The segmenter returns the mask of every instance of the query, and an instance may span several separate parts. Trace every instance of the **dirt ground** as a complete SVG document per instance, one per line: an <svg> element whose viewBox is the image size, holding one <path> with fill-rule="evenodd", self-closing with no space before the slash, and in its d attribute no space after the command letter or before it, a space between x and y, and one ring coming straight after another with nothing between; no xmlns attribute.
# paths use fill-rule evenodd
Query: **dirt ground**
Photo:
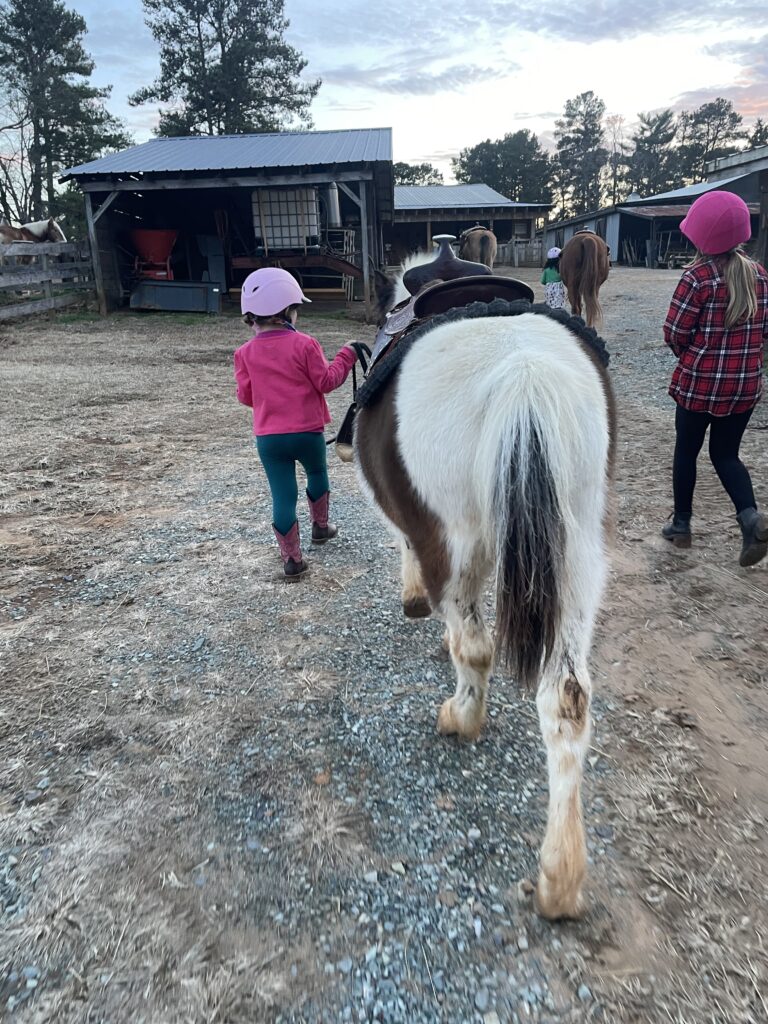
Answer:
<svg viewBox="0 0 768 1024"><path fill-rule="evenodd" d="M582 922L550 926L535 917L528 894L546 810L546 785L534 703L498 672L492 681L489 730L473 745L436 736L435 711L453 686L453 672L439 650L439 622L409 623L400 617L396 553L357 489L353 469L330 456L339 542L312 553L312 577L289 588L281 582L266 487L249 440L249 413L234 402L230 354L246 337L238 320L164 316L67 317L4 327L0 339L0 616L0 1004L10 1020L42 1022L582 1021L747 1024L768 1021L767 882L768 559L750 571L738 568L738 526L707 460L700 461L693 549L675 553L657 535L669 512L673 407L665 392L673 361L660 344L660 327L677 275L615 267L603 292L606 336L620 411L616 541L594 652L595 731L584 788L590 852L589 912ZM764 505L768 503L765 403L754 417L742 448ZM349 337L371 338L373 330L337 314L312 314L302 322L332 352ZM331 398L337 423L350 397L347 385Z"/></svg>

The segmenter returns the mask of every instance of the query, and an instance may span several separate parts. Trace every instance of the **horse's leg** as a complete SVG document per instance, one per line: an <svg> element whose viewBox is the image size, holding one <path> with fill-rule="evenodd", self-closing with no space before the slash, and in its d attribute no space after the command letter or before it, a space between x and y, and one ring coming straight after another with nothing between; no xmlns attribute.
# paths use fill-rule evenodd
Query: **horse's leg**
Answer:
<svg viewBox="0 0 768 1024"><path fill-rule="evenodd" d="M537 889L537 906L546 918L576 917L583 908L581 891L586 869L586 848L580 793L584 758L590 742L590 716L591 682L587 664L593 626L601 595L604 569L602 516L596 516L588 529L571 537L566 576L569 580L564 592L561 623L552 657L540 680L537 697L540 725L547 752L549 788L549 805L547 827L540 855L540 871Z"/></svg>
<svg viewBox="0 0 768 1024"><path fill-rule="evenodd" d="M443 703L438 718L438 731L444 734L456 733L468 739L476 740L486 720L486 694L492 663L494 644L484 621L480 605L482 587L489 568L488 561L476 545L464 560L456 560L441 603L448 630L450 654L457 674L455 695Z"/></svg>
<svg viewBox="0 0 768 1024"><path fill-rule="evenodd" d="M577 316L581 316L582 310L580 287L576 282L570 282L567 287L567 292L572 314Z"/></svg>
<svg viewBox="0 0 768 1024"><path fill-rule="evenodd" d="M419 618L428 617L431 613L431 608L423 578L420 564L413 549L409 545L405 538L401 538L402 597L403 613L410 618Z"/></svg>

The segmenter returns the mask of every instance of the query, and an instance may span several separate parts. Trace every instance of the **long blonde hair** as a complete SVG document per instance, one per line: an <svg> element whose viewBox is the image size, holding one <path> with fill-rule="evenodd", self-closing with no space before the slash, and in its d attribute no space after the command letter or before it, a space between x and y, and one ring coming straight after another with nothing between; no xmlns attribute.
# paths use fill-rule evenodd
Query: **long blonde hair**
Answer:
<svg viewBox="0 0 768 1024"><path fill-rule="evenodd" d="M739 246L725 254L724 276L728 295L728 303L725 316L725 325L727 329L751 319L756 315L758 307L755 282L756 278L755 264L743 251ZM697 251L690 266L694 266L713 257Z"/></svg>

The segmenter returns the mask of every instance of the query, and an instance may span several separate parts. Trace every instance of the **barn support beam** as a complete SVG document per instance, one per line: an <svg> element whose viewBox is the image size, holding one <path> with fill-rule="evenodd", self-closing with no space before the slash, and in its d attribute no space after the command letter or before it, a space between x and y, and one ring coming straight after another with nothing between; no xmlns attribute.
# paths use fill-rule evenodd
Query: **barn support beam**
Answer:
<svg viewBox="0 0 768 1024"><path fill-rule="evenodd" d="M369 171L348 171L341 170L333 172L322 172L301 174L225 176L206 178L130 179L127 180L107 179L96 182L78 182L78 186L86 193L111 191L122 192L141 192L168 190L189 190L215 188L260 187L270 187L291 185L310 186L321 184L368 181L373 180L373 173Z"/></svg>
<svg viewBox="0 0 768 1024"><path fill-rule="evenodd" d="M94 278L100 315L107 316L107 303L97 235L93 207L90 194L85 193L85 208L88 234L93 264Z"/></svg>
<svg viewBox="0 0 768 1024"><path fill-rule="evenodd" d="M95 225L100 218L108 209L119 194L117 191L112 191L94 213L93 218Z"/></svg>
<svg viewBox="0 0 768 1024"><path fill-rule="evenodd" d="M764 267L768 262L768 169L760 171L759 179L760 191L760 206L757 255L759 261Z"/></svg>
<svg viewBox="0 0 768 1024"><path fill-rule="evenodd" d="M370 226L368 222L367 194L366 183L363 179L358 182L359 194L355 193L353 189L341 181L337 182L342 191L357 205L360 211L363 283L364 299L366 311L370 312L371 301L370 280Z"/></svg>

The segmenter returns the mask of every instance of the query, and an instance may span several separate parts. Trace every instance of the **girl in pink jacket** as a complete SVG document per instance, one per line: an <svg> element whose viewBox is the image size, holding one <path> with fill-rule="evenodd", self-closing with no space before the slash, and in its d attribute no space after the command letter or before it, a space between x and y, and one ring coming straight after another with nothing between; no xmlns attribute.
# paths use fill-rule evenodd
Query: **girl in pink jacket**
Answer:
<svg viewBox="0 0 768 1024"><path fill-rule="evenodd" d="M343 346L331 363L327 361L318 341L296 330L297 308L307 300L293 275L280 268L263 268L248 275L241 291L241 308L245 321L256 328L256 335L233 353L238 400L253 409L253 430L256 446L269 483L273 506L273 528L280 548L286 580L298 579L309 568L302 555L296 509L298 494L295 462L300 462L307 474L307 494L312 524L312 544L323 544L337 535L337 527L328 523L329 491L324 425L332 419L324 396L344 383L358 356L351 343Z"/></svg>

